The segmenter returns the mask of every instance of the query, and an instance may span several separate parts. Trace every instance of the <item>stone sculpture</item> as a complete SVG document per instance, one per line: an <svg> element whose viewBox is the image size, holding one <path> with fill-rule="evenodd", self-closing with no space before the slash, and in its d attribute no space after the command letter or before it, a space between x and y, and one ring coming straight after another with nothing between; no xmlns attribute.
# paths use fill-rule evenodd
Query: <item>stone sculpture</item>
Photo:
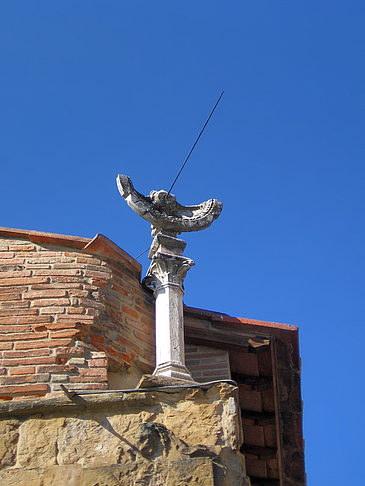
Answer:
<svg viewBox="0 0 365 486"><path fill-rule="evenodd" d="M125 199L128 205L139 215L151 223L153 230L153 236L160 232L170 235L175 236L183 232L199 231L208 227L219 215L222 209L222 203L214 198L197 205L191 206L183 206L176 202L176 198L173 194L169 194L163 190L150 192L149 196L145 197L135 189L129 177L124 175L118 175L117 179L117 183L120 193Z"/></svg>
<svg viewBox="0 0 365 486"><path fill-rule="evenodd" d="M151 263L144 281L146 285L153 289L155 298L156 330L156 368L153 374L157 376L163 376L190 381L194 381L185 365L184 348L183 313L183 282L187 272L194 264L193 260L182 256L186 242L176 237L182 232L200 231L207 228L220 215L222 208L222 203L214 198L197 205L191 206L183 206L178 203L175 196L164 191L152 191L147 197L135 190L130 178L124 175L118 175L117 184L120 193L130 207L139 215L151 223L153 241L149 251L149 256Z"/></svg>

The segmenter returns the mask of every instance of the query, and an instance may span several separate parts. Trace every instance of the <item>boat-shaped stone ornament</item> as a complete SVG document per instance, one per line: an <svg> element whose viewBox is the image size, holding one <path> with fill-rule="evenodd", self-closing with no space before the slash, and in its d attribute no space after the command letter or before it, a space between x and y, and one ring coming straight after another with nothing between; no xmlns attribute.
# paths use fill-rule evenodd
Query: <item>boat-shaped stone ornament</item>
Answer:
<svg viewBox="0 0 365 486"><path fill-rule="evenodd" d="M167 235L175 236L183 232L189 232L202 230L210 226L213 221L220 215L223 204L216 199L210 199L197 205L189 206L180 205L176 200L175 196L163 190L157 191L151 191L148 196L144 196L135 189L130 178L125 175L118 175L117 180L117 185L120 193L132 210L152 224L153 230L153 236L159 233L163 233Z"/></svg>

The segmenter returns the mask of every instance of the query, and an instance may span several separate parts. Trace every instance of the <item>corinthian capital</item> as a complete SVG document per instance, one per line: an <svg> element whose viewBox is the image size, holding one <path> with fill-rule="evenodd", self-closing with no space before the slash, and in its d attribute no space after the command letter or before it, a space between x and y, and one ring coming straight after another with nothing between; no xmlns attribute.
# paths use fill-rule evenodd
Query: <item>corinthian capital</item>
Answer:
<svg viewBox="0 0 365 486"><path fill-rule="evenodd" d="M188 271L194 264L194 260L181 256L171 255L159 251L155 253L147 273L146 282L149 287L155 289L168 284L177 285L183 290L183 282Z"/></svg>

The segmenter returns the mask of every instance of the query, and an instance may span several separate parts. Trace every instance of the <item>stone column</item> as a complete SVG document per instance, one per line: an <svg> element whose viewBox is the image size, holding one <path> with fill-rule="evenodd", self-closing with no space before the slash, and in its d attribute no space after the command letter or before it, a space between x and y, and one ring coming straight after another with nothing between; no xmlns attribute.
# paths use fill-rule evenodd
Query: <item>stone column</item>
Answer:
<svg viewBox="0 0 365 486"><path fill-rule="evenodd" d="M187 272L194 264L193 260L177 254L182 252L186 243L176 238L158 234L151 248L152 260L147 276L150 286L154 289L155 303L156 361L155 376L165 376L190 381L194 381L185 365L184 342L183 297L183 282Z"/></svg>
<svg viewBox="0 0 365 486"><path fill-rule="evenodd" d="M135 190L129 176L118 174L117 183L120 193L130 207L140 216L151 223L153 240L148 256L152 261L143 283L153 289L156 300L155 304L156 326L156 367L154 375L193 381L192 377L185 366L183 320L183 283L186 273L195 262L182 256L186 243L176 237L183 232L199 231L209 227L214 220L218 217L222 209L222 203L215 199L210 199L197 205L185 206L178 203L175 196L164 190L156 191L151 191L147 197Z"/></svg>

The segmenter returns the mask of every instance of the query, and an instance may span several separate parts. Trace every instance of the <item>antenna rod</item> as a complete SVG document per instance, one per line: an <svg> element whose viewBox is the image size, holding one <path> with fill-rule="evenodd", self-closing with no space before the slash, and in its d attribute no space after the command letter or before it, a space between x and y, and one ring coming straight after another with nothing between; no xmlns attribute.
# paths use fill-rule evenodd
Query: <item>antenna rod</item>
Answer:
<svg viewBox="0 0 365 486"><path fill-rule="evenodd" d="M135 259L138 259L143 255L149 250L149 246L148 248L135 257Z"/></svg>
<svg viewBox="0 0 365 486"><path fill-rule="evenodd" d="M219 97L210 113L201 130L188 154L183 163L169 190L168 193L169 195L172 190L175 184L192 153L200 138L208 123L214 112L224 93L224 91L222 91Z"/></svg>

